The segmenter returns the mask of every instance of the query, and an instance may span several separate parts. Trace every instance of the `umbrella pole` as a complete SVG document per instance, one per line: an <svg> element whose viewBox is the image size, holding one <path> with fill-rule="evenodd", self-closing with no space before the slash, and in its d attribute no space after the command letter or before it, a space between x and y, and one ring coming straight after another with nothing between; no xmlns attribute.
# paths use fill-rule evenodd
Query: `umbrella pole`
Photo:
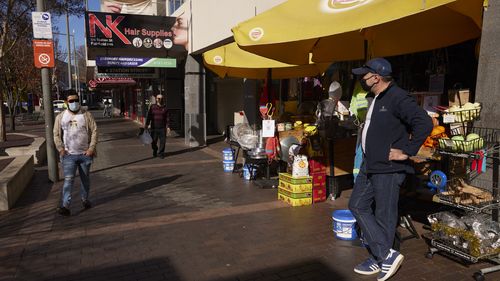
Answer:
<svg viewBox="0 0 500 281"><path fill-rule="evenodd" d="M272 70L270 67L267 72L267 88L268 98L267 102L270 103L272 102L271 96L272 86Z"/></svg>

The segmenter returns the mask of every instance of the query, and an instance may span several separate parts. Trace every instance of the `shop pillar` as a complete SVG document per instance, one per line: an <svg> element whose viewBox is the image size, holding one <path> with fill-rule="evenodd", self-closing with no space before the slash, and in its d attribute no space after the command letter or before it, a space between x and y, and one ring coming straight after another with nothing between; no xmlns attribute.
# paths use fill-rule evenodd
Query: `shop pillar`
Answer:
<svg viewBox="0 0 500 281"><path fill-rule="evenodd" d="M185 144L191 147L206 146L206 118L205 103L206 105L205 97L206 93L205 82L205 74L204 67L189 54L186 59L185 70L185 87L184 91L185 107Z"/></svg>
<svg viewBox="0 0 500 281"><path fill-rule="evenodd" d="M476 91L476 101L482 102L482 108L480 126L500 129L500 125L498 121L500 118L500 110L497 109L500 107L500 84L498 78L500 75L500 52L498 52L498 46L500 46L500 37L497 35L500 34L500 5L490 2L488 9L484 12L483 25L481 40Z"/></svg>
<svg viewBox="0 0 500 281"><path fill-rule="evenodd" d="M258 90L258 81L253 79L244 79L243 86L243 108L248 120L249 124L253 126L253 125L257 125L260 120L258 110L258 106L259 98L257 94Z"/></svg>

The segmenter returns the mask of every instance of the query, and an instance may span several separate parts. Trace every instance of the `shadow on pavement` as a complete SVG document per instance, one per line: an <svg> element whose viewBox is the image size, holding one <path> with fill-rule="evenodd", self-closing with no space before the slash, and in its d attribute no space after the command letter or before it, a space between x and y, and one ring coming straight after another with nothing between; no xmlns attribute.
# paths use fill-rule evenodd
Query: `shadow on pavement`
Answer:
<svg viewBox="0 0 500 281"><path fill-rule="evenodd" d="M116 199L130 195L138 193L142 193L146 191L160 186L165 185L174 181L183 176L181 175L172 175L174 176L164 177L143 182L133 185L117 193L106 197L100 198L96 201L97 204L105 204Z"/></svg>
<svg viewBox="0 0 500 281"><path fill-rule="evenodd" d="M151 259L140 262L126 264L98 269L93 270L83 271L79 274L75 274L63 276L59 276L42 280L49 281L87 280L118 280L122 281L135 280L183 280L178 274L175 268L172 264L169 258L154 258L156 259Z"/></svg>
<svg viewBox="0 0 500 281"><path fill-rule="evenodd" d="M198 277L189 279L185 276L181 276L175 266L169 258L156 258L138 262L125 264L86 271L82 270L80 274L73 274L44 279L42 280L49 281L86 280L107 280L111 281L146 280L194 281L210 280L211 281L256 281L273 280L277 281L281 280L294 281L304 280L313 281L343 281L348 279L335 271L320 261L316 260L311 260L279 267L256 269L242 274L229 277L225 277L226 268L205 268L213 272L219 272L211 275L222 276L224 277L213 279L205 279L201 273L204 270L200 268L193 269L197 272L201 272ZM21 276L26 280L37 277L36 273L21 272ZM204 275L208 275L206 271Z"/></svg>

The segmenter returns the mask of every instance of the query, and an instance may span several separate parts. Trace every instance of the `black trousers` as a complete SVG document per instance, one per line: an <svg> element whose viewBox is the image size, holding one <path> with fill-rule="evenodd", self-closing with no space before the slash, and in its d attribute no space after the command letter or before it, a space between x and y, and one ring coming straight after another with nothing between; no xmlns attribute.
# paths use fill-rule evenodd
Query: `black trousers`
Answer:
<svg viewBox="0 0 500 281"><path fill-rule="evenodd" d="M162 128L164 129L152 129L151 132L152 140L153 138L152 144L152 148L154 153L158 152L161 155L165 153L166 135L166 129ZM159 148L157 143L158 142L159 139Z"/></svg>

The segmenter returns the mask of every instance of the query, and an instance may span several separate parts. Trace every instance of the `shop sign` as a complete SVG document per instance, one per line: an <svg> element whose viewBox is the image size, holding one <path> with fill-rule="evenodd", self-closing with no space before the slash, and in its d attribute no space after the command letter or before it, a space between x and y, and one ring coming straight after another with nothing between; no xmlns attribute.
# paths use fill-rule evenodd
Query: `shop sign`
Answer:
<svg viewBox="0 0 500 281"><path fill-rule="evenodd" d="M51 17L50 13L46 12L32 12L33 35L35 39L52 39L53 37L52 32Z"/></svg>
<svg viewBox="0 0 500 281"><path fill-rule="evenodd" d="M135 85L136 83L135 79L129 78L122 78L118 77L112 78L107 77L109 78L98 77L98 78L88 81L88 85L92 88L95 88L100 85Z"/></svg>
<svg viewBox="0 0 500 281"><path fill-rule="evenodd" d="M176 68L177 62L175 58L146 58L124 57L96 57L96 65L99 67L129 67L152 68Z"/></svg>
<svg viewBox="0 0 500 281"><path fill-rule="evenodd" d="M53 41L51 40L33 40L34 62L36 68L53 68L55 65L54 54Z"/></svg>
<svg viewBox="0 0 500 281"><path fill-rule="evenodd" d="M86 12L85 16L87 44L89 48L123 48L128 49L132 52L135 50L147 51L158 56L166 56L169 50L185 51L185 47L178 42L176 43L174 33L171 28L176 24L176 17L151 16L94 12Z"/></svg>
<svg viewBox="0 0 500 281"><path fill-rule="evenodd" d="M158 78L159 76L155 68L137 68L115 67L97 67L96 77L119 77L142 78Z"/></svg>

